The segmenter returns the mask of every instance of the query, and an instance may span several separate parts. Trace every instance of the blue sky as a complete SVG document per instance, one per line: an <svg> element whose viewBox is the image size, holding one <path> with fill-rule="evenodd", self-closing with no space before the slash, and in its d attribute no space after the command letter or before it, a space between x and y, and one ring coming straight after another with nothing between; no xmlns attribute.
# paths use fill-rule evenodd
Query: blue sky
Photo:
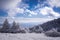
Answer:
<svg viewBox="0 0 60 40"><path fill-rule="evenodd" d="M5 18L3 19L7 18L11 20L15 19L14 20L17 18L19 18L19 21L21 17L23 21L23 18L32 18L29 20L35 21L31 19L36 18L37 18L41 20L42 17L42 19L46 18L51 19L59 18L60 16L60 0L0 0L0 18ZM27 21L29 21L28 19ZM17 21L17 20L16 19L16 21ZM25 21L25 20L24 19L24 21ZM45 21L46 20L44 20L44 21Z"/></svg>

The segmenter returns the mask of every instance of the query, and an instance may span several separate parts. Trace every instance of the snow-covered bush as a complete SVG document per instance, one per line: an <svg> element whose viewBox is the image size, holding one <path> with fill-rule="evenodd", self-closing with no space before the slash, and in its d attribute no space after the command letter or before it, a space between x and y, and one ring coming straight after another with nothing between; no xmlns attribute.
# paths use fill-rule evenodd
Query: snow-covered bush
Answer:
<svg viewBox="0 0 60 40"><path fill-rule="evenodd" d="M43 32L43 28L40 26L36 26L29 28L31 34L32 33L34 32L35 33L42 33Z"/></svg>
<svg viewBox="0 0 60 40"><path fill-rule="evenodd" d="M45 35L51 37L60 37L60 32L58 32L54 29L46 32L45 31Z"/></svg>

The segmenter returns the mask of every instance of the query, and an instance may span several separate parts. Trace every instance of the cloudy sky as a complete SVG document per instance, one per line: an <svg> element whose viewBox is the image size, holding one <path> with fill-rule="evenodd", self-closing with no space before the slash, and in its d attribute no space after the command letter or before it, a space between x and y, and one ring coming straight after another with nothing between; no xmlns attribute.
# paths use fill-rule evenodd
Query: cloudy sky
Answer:
<svg viewBox="0 0 60 40"><path fill-rule="evenodd" d="M4 21L3 20L7 18L11 23L14 19L16 22L45 22L53 19L58 18L60 17L60 0L0 0L0 23Z"/></svg>

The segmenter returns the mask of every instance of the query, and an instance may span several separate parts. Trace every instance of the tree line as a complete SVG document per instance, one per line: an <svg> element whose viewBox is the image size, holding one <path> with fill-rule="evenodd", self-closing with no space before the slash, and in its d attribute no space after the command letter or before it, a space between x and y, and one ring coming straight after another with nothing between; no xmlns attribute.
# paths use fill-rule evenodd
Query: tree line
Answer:
<svg viewBox="0 0 60 40"><path fill-rule="evenodd" d="M19 25L19 24L14 21L11 26L10 24L7 19L6 19L3 24L2 27L1 29L0 27L0 32L3 33L25 33L25 30L21 30L20 26Z"/></svg>

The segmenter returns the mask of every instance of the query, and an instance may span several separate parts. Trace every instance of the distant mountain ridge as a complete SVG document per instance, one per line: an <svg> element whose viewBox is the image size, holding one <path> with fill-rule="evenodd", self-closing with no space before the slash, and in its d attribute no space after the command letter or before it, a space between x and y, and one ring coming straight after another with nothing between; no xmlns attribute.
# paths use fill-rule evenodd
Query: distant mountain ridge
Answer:
<svg viewBox="0 0 60 40"><path fill-rule="evenodd" d="M45 31L52 30L50 29L54 28L58 30L60 29L60 18L56 19L55 19L51 21L49 21L41 25L40 25L43 29Z"/></svg>
<svg viewBox="0 0 60 40"><path fill-rule="evenodd" d="M38 25L37 25L33 27L32 27L28 29L32 31L30 32L35 32L41 33L39 32L46 31L44 32L54 29L58 29L56 30L60 32L60 18L57 19L55 19L51 21L49 21L45 23ZM38 31L36 31L36 30L37 30Z"/></svg>

